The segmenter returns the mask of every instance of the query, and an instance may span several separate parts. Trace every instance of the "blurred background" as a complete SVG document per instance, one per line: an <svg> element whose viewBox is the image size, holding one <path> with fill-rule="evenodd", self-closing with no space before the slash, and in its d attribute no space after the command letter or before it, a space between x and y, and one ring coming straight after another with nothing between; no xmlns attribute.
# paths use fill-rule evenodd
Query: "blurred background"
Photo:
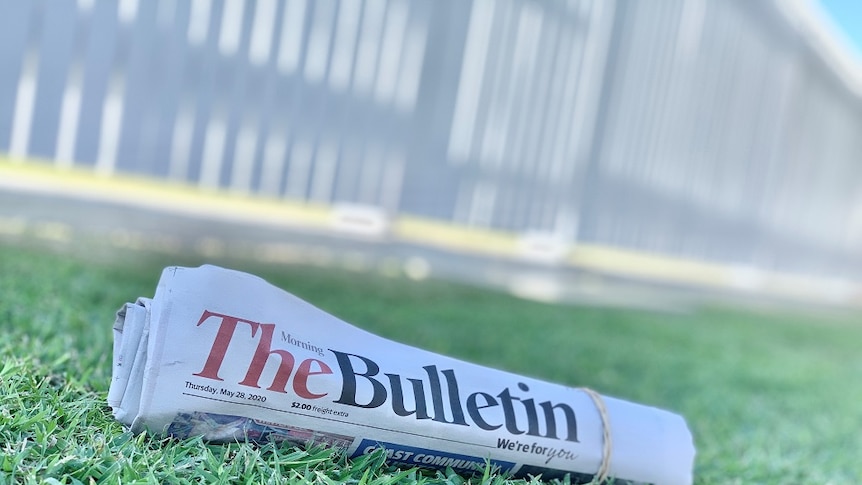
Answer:
<svg viewBox="0 0 862 485"><path fill-rule="evenodd" d="M859 54L814 0L559 0L256 0L65 0L0 1L0 154L0 237L7 242L140 250L212 258L252 259L272 264L311 263L424 278L432 276L488 284L536 299L653 305L657 295L718 295L765 300L862 305L862 67Z"/></svg>

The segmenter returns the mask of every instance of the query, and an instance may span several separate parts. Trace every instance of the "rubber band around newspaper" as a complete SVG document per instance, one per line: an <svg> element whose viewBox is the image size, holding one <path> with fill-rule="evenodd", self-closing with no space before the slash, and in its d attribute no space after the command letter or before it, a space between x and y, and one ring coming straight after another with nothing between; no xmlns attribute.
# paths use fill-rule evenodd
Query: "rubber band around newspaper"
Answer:
<svg viewBox="0 0 862 485"><path fill-rule="evenodd" d="M599 468L595 475L594 479L596 483L603 483L608 477L610 466L612 451L612 440L608 413L602 396L592 389L586 388L578 388L589 396L593 401L600 415L602 426L603 435L602 460Z"/></svg>

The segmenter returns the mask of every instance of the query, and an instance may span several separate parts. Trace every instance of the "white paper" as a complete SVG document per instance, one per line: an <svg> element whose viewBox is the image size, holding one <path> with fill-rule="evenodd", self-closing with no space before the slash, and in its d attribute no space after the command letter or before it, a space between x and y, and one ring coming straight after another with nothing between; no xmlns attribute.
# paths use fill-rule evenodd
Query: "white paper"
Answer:
<svg viewBox="0 0 862 485"><path fill-rule="evenodd" d="M342 447L352 457L384 447L391 463L412 466L446 468L469 474L484 469L485 460L516 476L539 475L549 479L571 473L572 482L589 482L602 464L603 424L596 404L586 392L472 364L393 342L363 331L254 276L212 266L196 268L166 267L152 301L143 297L119 310L115 324L114 369L108 400L116 418L137 433L143 430L180 437L200 436L213 441L250 440L254 441L285 440L299 444L313 443ZM670 412L604 396L612 441L609 475L620 483L691 484L694 453L692 438L683 418Z"/></svg>

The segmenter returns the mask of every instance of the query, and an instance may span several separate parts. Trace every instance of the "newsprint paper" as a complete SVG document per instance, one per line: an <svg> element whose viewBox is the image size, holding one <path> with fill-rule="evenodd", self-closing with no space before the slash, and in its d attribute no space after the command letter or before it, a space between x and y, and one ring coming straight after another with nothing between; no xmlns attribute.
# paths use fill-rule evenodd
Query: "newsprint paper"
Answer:
<svg viewBox="0 0 862 485"><path fill-rule="evenodd" d="M411 467L450 468L467 475L484 469L486 461L517 478L540 475L547 480L569 474L573 482L589 482L595 478L615 478L617 483L691 484L694 452L692 437L683 418L666 411L476 365L393 342L363 331L252 275L213 266L194 268L172 267L164 269L153 299L141 298L120 308L114 327L113 375L108 400L116 418L134 430L181 437L202 436L209 441L286 441L300 445L315 444L338 447L354 458L383 447L390 463Z"/></svg>

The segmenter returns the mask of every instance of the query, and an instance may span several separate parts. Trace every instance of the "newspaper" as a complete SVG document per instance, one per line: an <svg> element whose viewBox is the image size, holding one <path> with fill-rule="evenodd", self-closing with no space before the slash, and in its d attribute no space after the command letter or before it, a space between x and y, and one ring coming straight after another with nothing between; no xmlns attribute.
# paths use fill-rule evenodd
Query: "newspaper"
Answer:
<svg viewBox="0 0 862 485"><path fill-rule="evenodd" d="M384 448L389 463L412 467L451 468L464 475L484 470L488 459L493 466L516 477L562 478L567 473L574 484L612 477L619 483L690 484L695 450L684 418L666 411L460 361L381 338L338 319L255 276L209 265L196 268L171 267L164 269L153 299L141 298L120 308L114 327L113 372L108 400L115 417L133 430L182 437L199 436L212 441L286 441L304 446L310 443L339 447L352 458Z"/></svg>

